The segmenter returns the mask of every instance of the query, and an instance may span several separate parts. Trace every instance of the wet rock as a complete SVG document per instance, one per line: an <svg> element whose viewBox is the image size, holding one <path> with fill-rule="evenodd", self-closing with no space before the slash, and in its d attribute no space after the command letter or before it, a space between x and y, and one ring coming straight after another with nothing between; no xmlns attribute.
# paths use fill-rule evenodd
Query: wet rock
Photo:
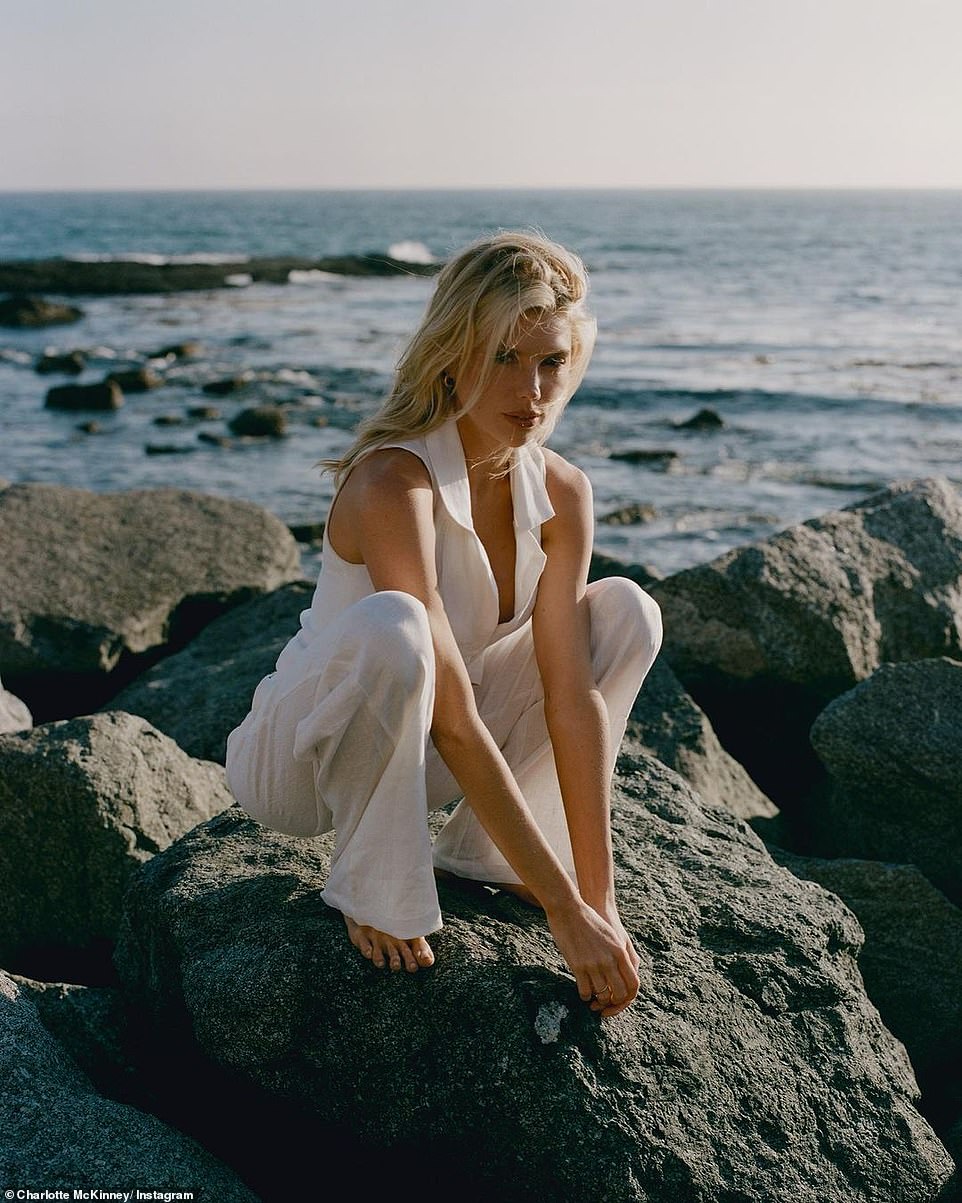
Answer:
<svg viewBox="0 0 962 1203"><path fill-rule="evenodd" d="M957 903L962 902L962 662L945 657L914 662L883 664L870 677L832 702L818 717L811 730L812 745L831 776L830 788L822 795L814 818L817 846L824 855L911 862Z"/></svg>
<svg viewBox="0 0 962 1203"><path fill-rule="evenodd" d="M198 823L226 808L232 801L220 766L192 760L173 742L138 716L112 712L42 725L27 732L0 736L0 876L5 884L0 896L0 953L8 964L28 951L44 948L86 949L114 939L125 889L133 870Z"/></svg>
<svg viewBox="0 0 962 1203"><path fill-rule="evenodd" d="M234 440L225 435L220 435L210 432L202 431L197 434L198 441L222 448L228 448L234 446Z"/></svg>
<svg viewBox="0 0 962 1203"><path fill-rule="evenodd" d="M163 378L149 367L140 367L140 368L116 371L109 374L105 380L116 383L125 394L145 392L160 387L163 383Z"/></svg>
<svg viewBox="0 0 962 1203"><path fill-rule="evenodd" d="M722 417L714 410L710 408L702 408L689 418L675 423L675 427L679 429L704 430L715 430L723 428L725 423Z"/></svg>
<svg viewBox="0 0 962 1203"><path fill-rule="evenodd" d="M326 524L321 521L312 523L298 524L289 526L290 531L298 542L310 544L322 544Z"/></svg>
<svg viewBox="0 0 962 1203"><path fill-rule="evenodd" d="M0 681L0 734L15 732L28 729L33 725L32 716L27 705L17 697L5 689Z"/></svg>
<svg viewBox="0 0 962 1203"><path fill-rule="evenodd" d="M0 326L20 328L33 328L72 323L83 317L83 311L77 307L49 301L37 296L16 294L0 299Z"/></svg>
<svg viewBox="0 0 962 1203"><path fill-rule="evenodd" d="M445 928L433 937L438 966L412 975L380 973L349 949L341 920L317 895L327 870L331 839L300 840L267 832L234 807L190 833L139 871L129 891L116 963L130 998L153 1019L138 1047L158 1055L160 1074L173 1048L194 1046L252 1088L243 1109L299 1117L304 1130L285 1150L299 1167L336 1152L380 1169L430 1147L432 1169L448 1198L452 1173L473 1199L565 1201L603 1198L612 1203L677 1203L681 1199L817 1199L821 1203L879 1203L898 1182L900 1203L931 1203L953 1170L949 1156L914 1107L917 1090L908 1060L865 995L855 958L862 934L850 912L833 896L775 866L758 837L725 810L702 807L680 778L655 762L636 761L616 791L612 825L622 916L641 949L644 990L632 1008L602 1024L581 1003L539 912L504 893L441 887ZM207 1099L209 1111L237 1106L227 1093ZM246 1148L248 1157L276 1160L276 1151Z"/></svg>
<svg viewBox="0 0 962 1203"><path fill-rule="evenodd" d="M170 357L177 359L188 359L200 357L203 352L202 344L196 341L186 341L168 345L152 353L148 358L157 359L164 359Z"/></svg>
<svg viewBox="0 0 962 1203"><path fill-rule="evenodd" d="M722 742L782 810L794 809L804 824L804 800L824 774L807 740L811 724L827 703L872 673L883 661L905 661L941 655L962 656L962 497L945 479L901 483L851 506L782 532L763 542L734 549L707 564L683 571L650 586L666 621L664 655L689 692L706 711Z"/></svg>
<svg viewBox="0 0 962 1203"><path fill-rule="evenodd" d="M281 437L286 433L287 419L284 410L276 406L258 406L241 411L227 424L232 433L239 436L268 437Z"/></svg>
<svg viewBox="0 0 962 1203"><path fill-rule="evenodd" d="M212 622L179 653L165 658L115 696L109 706L140 715L173 739L192 756L224 764L227 734L247 715L254 690L261 679L273 670L280 651L299 628L299 614L309 606L314 586L299 580L242 605Z"/></svg>
<svg viewBox="0 0 962 1203"><path fill-rule="evenodd" d="M723 749L706 715L686 692L665 661L658 659L646 679L630 715L627 736L629 750L650 754L682 775L706 802L725 807L742 820L760 820L756 829L768 839L778 835L778 808L763 793L740 764Z"/></svg>
<svg viewBox="0 0 962 1203"><path fill-rule="evenodd" d="M0 582L0 668L5 684L26 701L37 720L93 711L148 664L138 659L179 648L208 622L232 607L301 576L298 545L282 522L258 506L175 489L143 490L109 494L37 484L15 485L0 493L0 560L5 566Z"/></svg>
<svg viewBox="0 0 962 1203"><path fill-rule="evenodd" d="M635 464L650 464L654 466L667 467L679 459L679 453L672 449L631 448L631 449L610 452L609 459Z"/></svg>
<svg viewBox="0 0 962 1203"><path fill-rule="evenodd" d="M86 355L81 351L76 350L66 353L59 353L47 352L36 361L35 370L41 374L61 373L75 375L80 374L86 366Z"/></svg>
<svg viewBox="0 0 962 1203"><path fill-rule="evenodd" d="M124 404L123 394L118 384L110 380L84 385L77 384L57 386L48 390L45 402L47 408L72 411L93 410L117 410Z"/></svg>
<svg viewBox="0 0 962 1203"><path fill-rule="evenodd" d="M629 525L646 523L654 520L657 516L657 511L654 506L642 503L634 503L609 512L599 518L599 522L609 525Z"/></svg>
<svg viewBox="0 0 962 1203"><path fill-rule="evenodd" d="M162 414L155 417L152 421L154 425L165 427L170 427L183 425L185 421L184 415L178 414Z"/></svg>
<svg viewBox="0 0 962 1203"><path fill-rule="evenodd" d="M203 421L218 420L221 418L221 411L215 407L211 406L190 406L187 411L187 415L190 419Z"/></svg>
<svg viewBox="0 0 962 1203"><path fill-rule="evenodd" d="M81 432L87 434L98 434L103 432L103 424L96 420L87 420L77 424L76 429Z"/></svg>
<svg viewBox="0 0 962 1203"><path fill-rule="evenodd" d="M196 447L188 444L173 444L149 443L144 446L145 455L185 455L193 453L198 449Z"/></svg>
<svg viewBox="0 0 962 1203"><path fill-rule="evenodd" d="M251 381L247 375L236 375L231 377L210 381L202 385L202 391L210 395L219 396L229 395L243 388Z"/></svg>
<svg viewBox="0 0 962 1203"><path fill-rule="evenodd" d="M922 1109L941 1135L947 1132L962 1111L962 913L913 866L856 859L833 860L798 857L773 848L773 857L799 877L814 881L839 896L855 914L866 936L858 962L867 990L888 1029L904 1043L922 1090Z"/></svg>
<svg viewBox="0 0 962 1203"><path fill-rule="evenodd" d="M36 1191L89 1189L88 1184L105 1184L94 1189L194 1191L197 1197L232 1203L259 1203L249 1188L230 1170L193 1141L149 1114L99 1095L88 1078L42 1024L30 996L12 977L0 971L0 1109L3 1137L0 1152L0 1171L6 1184L27 1184Z"/></svg>

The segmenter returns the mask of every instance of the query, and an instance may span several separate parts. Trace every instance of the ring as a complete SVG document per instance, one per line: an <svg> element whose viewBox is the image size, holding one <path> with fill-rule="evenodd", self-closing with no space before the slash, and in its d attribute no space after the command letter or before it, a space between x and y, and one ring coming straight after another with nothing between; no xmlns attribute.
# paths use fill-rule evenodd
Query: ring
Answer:
<svg viewBox="0 0 962 1203"><path fill-rule="evenodd" d="M601 993L611 993L612 989L610 985L606 985L603 989ZM595 1000L599 998L599 993L595 992L592 996Z"/></svg>

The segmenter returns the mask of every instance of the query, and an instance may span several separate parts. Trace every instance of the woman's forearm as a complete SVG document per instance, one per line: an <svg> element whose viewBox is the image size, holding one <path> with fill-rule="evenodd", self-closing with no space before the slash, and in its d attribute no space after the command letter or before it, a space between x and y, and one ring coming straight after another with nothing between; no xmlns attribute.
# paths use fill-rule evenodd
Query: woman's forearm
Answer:
<svg viewBox="0 0 962 1203"><path fill-rule="evenodd" d="M580 893L585 901L594 908L603 911L614 905L614 889L610 826L610 746L607 709L603 697L596 688L574 698L546 699L545 715L563 801Z"/></svg>

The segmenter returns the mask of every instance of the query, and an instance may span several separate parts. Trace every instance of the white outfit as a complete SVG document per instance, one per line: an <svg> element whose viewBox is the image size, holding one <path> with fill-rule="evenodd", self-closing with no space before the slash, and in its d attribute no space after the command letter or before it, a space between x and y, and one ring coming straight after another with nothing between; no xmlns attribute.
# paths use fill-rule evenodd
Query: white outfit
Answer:
<svg viewBox="0 0 962 1203"><path fill-rule="evenodd" d="M366 568L338 558L325 534L322 568L310 609L301 614L301 629L280 653L274 672L257 686L249 715L227 738L227 781L243 809L266 826L294 835L313 836L335 828L338 838L323 899L355 920L406 940L439 929L441 924L426 813L461 796L461 790L429 739L434 697L434 654L426 609L418 599L399 591L375 592ZM572 877L574 865L543 707L543 691L534 653L531 619L544 557L539 527L554 514L546 491L544 455L537 445L523 446L511 475L516 543L515 616L500 624L497 587L485 551L473 527L466 465L456 424L452 421L425 436L394 445L415 453L429 469L435 493L436 560L440 595L475 692L479 713L501 750L541 831ZM610 578L588 585L591 657L595 680L608 708L613 758L620 744L631 705L661 645L661 620L656 602L630 580ZM490 881L520 881L463 801L435 840L433 864L464 877Z"/></svg>

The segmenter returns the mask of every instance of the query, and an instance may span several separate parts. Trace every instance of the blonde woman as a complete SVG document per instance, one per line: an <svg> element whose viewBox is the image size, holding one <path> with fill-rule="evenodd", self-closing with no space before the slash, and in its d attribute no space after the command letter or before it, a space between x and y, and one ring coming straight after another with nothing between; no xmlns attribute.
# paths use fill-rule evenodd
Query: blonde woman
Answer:
<svg viewBox="0 0 962 1203"><path fill-rule="evenodd" d="M542 907L554 941L574 974L581 999L604 1018L620 1013L638 994L638 956L618 914L608 810L611 773L630 707L661 643L660 615L652 598L620 577L586 585L594 531L590 483L582 472L543 445L582 378L593 348L595 326L585 307L587 275L578 257L537 234L502 233L470 245L444 266L422 323L399 363L392 393L341 460L329 462L337 487L325 530L322 569L311 607L228 742L227 776L240 805L268 827L300 836L336 831L336 845L323 898L343 914L351 942L374 966L414 972L435 962L427 937L442 926L435 876L448 874L496 884ZM427 813L462 798L432 847Z"/></svg>

